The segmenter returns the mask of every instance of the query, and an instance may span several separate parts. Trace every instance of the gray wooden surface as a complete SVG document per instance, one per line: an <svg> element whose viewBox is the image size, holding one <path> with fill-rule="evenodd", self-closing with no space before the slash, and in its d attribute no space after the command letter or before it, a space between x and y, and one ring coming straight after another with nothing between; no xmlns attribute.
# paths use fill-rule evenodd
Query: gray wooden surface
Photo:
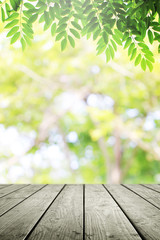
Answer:
<svg viewBox="0 0 160 240"><path fill-rule="evenodd" d="M19 185L9 184L11 185L0 184L0 240L76 240L104 240L108 239L117 240L138 240L142 239L149 240L160 240L160 185L130 185L132 184L124 185L44 185L40 184L36 185Z"/></svg>

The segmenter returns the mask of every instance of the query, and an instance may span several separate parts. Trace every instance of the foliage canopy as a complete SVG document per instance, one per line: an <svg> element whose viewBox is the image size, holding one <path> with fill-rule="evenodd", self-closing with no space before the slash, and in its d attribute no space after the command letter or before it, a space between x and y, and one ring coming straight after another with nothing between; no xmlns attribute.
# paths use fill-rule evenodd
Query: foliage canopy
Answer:
<svg viewBox="0 0 160 240"><path fill-rule="evenodd" d="M17 41L20 40L23 50L28 43L30 45L34 34L33 23L37 22L43 24L44 30L50 29L52 35L56 41L61 41L61 50L63 51L66 47L68 43L73 47L75 47L75 38L79 39L86 35L88 40L91 36L95 42L97 40L97 55L98 55L105 51L107 62L113 58L119 46L123 46L123 48L128 50L128 55L131 61L133 60L136 65L140 64L142 69L145 70L147 66L151 72L153 68L154 58L152 51L150 49L150 44L156 41L160 42L160 7L159 0L88 0L8 0L0 1L1 13L1 18L5 25L4 28L8 31L7 35L11 40L11 45ZM158 47L158 52L160 52L160 43ZM147 38L149 42L145 42Z"/></svg>

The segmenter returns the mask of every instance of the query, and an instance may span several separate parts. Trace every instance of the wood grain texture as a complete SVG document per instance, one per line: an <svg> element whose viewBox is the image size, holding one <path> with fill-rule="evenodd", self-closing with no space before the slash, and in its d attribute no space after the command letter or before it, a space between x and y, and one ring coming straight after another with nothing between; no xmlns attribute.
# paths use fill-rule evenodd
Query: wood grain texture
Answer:
<svg viewBox="0 0 160 240"><path fill-rule="evenodd" d="M45 186L43 185L29 185L24 188L19 189L16 191L12 192L12 193L1 198L0 199L0 216L16 205L23 201L23 200L27 198L34 193L39 190L43 187Z"/></svg>
<svg viewBox="0 0 160 240"><path fill-rule="evenodd" d="M85 224L85 233L86 239L95 240L104 240L108 239L121 240L128 240L141 239L131 224L118 206L106 190L102 185L86 185L85 190L85 215L86 219Z"/></svg>
<svg viewBox="0 0 160 240"><path fill-rule="evenodd" d="M133 223L137 230L143 238L143 239L152 240L156 240L160 239L160 233L159 229L160 223L160 213L159 209L158 209L146 201L142 198L131 191L120 185L105 185L106 187L118 203L130 220Z"/></svg>
<svg viewBox="0 0 160 240"><path fill-rule="evenodd" d="M160 209L160 193L157 192L152 190L153 189L147 188L146 188L142 185L126 184L128 185L123 185L133 191L151 203L155 206Z"/></svg>
<svg viewBox="0 0 160 240"><path fill-rule="evenodd" d="M156 184L144 184L146 185L142 184L144 187L149 188L160 193L160 185Z"/></svg>
<svg viewBox="0 0 160 240"><path fill-rule="evenodd" d="M110 239L115 240L160 240L160 235L159 227L160 225L160 185L103 185L85 185L85 193L82 185L50 185L0 185L0 240L88 240L106 240Z"/></svg>
<svg viewBox="0 0 160 240"><path fill-rule="evenodd" d="M31 234L28 239L29 240L65 240L71 240L69 239L78 240L82 240L83 238L83 186L81 185L67 185L60 194L45 214L41 220Z"/></svg>
<svg viewBox="0 0 160 240"><path fill-rule="evenodd" d="M0 189L10 186L12 185L10 184L0 184Z"/></svg>
<svg viewBox="0 0 160 240"><path fill-rule="evenodd" d="M8 212L2 216L0 218L0 239L5 240L21 240L25 238L26 236L31 230L37 222L44 212L49 206L62 188L64 186L62 185L47 185L39 191L20 204L13 208Z"/></svg>
<svg viewBox="0 0 160 240"><path fill-rule="evenodd" d="M17 185L13 185L0 189L0 198L9 194L15 191L17 191L17 190L27 186L26 184L15 184Z"/></svg>

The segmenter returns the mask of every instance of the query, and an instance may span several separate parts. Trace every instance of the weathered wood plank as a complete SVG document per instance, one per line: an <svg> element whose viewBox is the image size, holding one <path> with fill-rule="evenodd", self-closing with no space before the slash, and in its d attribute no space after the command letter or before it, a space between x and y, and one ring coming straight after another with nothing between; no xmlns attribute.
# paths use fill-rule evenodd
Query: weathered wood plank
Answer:
<svg viewBox="0 0 160 240"><path fill-rule="evenodd" d="M128 188L138 194L145 199L151 203L155 206L160 209L160 193L157 192L152 190L153 189L147 188L146 188L142 185L128 184L124 184L126 185L122 185Z"/></svg>
<svg viewBox="0 0 160 240"><path fill-rule="evenodd" d="M156 184L141 184L148 189L149 188L160 193L160 185Z"/></svg>
<svg viewBox="0 0 160 240"><path fill-rule="evenodd" d="M61 239L70 240L70 239L77 240L82 240L83 238L83 186L81 185L67 185L54 202L45 214L41 220L27 239L30 240L57 240Z"/></svg>
<svg viewBox="0 0 160 240"><path fill-rule="evenodd" d="M25 238L27 234L28 234L39 219L50 205L61 189L62 189L63 185L47 185L47 186L43 188L39 191L18 205L13 208L8 212L2 216L0 218L0 239L7 240L21 240Z"/></svg>
<svg viewBox="0 0 160 240"><path fill-rule="evenodd" d="M119 207L106 190L102 185L86 185L85 190L85 216L86 220L85 221L85 235L86 239L95 240L104 240L108 239L121 240L128 240L141 239L134 228L133 227Z"/></svg>
<svg viewBox="0 0 160 240"><path fill-rule="evenodd" d="M160 214L159 209L158 209L142 198L134 193L123 186L119 185L105 185L108 190L123 210L137 230L143 238L144 239L151 240L155 240L160 239L160 233L159 229L160 223Z"/></svg>
<svg viewBox="0 0 160 240"><path fill-rule="evenodd" d="M17 191L17 190L27 186L26 184L14 184L16 185L12 185L5 188L0 189L0 198L9 194L15 191Z"/></svg>
<svg viewBox="0 0 160 240"><path fill-rule="evenodd" d="M0 189L10 186L12 185L10 184L0 184Z"/></svg>
<svg viewBox="0 0 160 240"><path fill-rule="evenodd" d="M13 192L10 194L4 197L0 198L0 216L1 216L10 209L12 208L16 205L23 201L23 200L27 198L34 193L39 190L46 185L28 185L27 187L16 190L18 191Z"/></svg>

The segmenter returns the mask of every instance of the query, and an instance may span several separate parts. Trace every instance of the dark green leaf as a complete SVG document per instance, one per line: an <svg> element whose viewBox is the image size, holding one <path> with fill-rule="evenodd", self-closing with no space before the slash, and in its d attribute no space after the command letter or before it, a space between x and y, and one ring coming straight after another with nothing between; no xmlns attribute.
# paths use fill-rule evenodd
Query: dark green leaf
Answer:
<svg viewBox="0 0 160 240"><path fill-rule="evenodd" d="M152 44L153 42L153 38L154 40L153 34L151 30L148 30L148 38L150 43Z"/></svg>
<svg viewBox="0 0 160 240"><path fill-rule="evenodd" d="M130 45L132 41L131 37L128 37L125 43L124 48L125 49Z"/></svg>

